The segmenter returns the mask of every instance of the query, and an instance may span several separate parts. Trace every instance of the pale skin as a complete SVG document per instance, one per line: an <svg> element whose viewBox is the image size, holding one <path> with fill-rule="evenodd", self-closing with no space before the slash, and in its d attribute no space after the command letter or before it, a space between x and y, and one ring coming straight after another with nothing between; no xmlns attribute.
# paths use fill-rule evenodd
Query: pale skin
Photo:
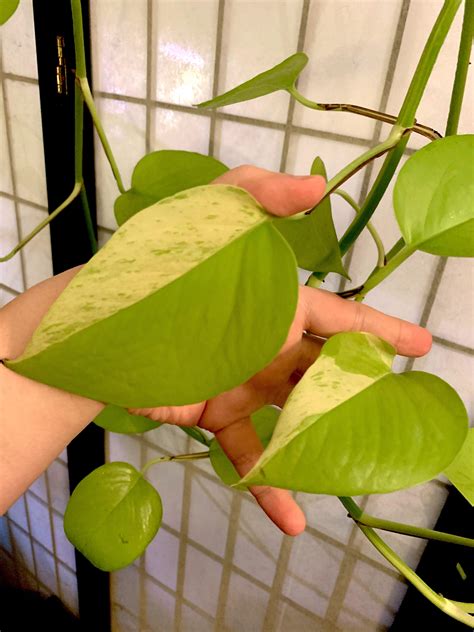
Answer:
<svg viewBox="0 0 474 632"><path fill-rule="evenodd" d="M283 406L291 390L318 355L324 339L342 331L366 331L382 337L393 345L401 355L418 357L426 354L431 346L431 335L425 329L382 313L365 305L345 300L323 290L301 287L296 313L285 343L279 353L269 365L245 383L204 402L185 406L133 410L154 420L180 425L197 425L213 433L241 476L247 473L262 452L262 447L250 421L250 415L267 403ZM0 364L0 514L4 513L70 442L103 409L104 404L38 383L16 374ZM249 165L230 170L215 182L238 185L246 189L271 213L282 216L300 212L316 204L322 196L325 184L321 176L299 177L273 173ZM74 268L33 287L0 310L0 358L14 359L22 353L44 314L79 270ZM266 487L254 487L250 490L268 517L287 535L297 535L305 529L305 516L288 491Z"/></svg>

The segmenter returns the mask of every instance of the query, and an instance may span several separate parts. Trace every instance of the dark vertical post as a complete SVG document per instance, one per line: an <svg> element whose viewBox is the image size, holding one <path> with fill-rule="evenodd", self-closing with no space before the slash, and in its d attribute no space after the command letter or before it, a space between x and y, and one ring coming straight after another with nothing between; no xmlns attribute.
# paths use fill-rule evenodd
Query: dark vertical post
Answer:
<svg viewBox="0 0 474 632"><path fill-rule="evenodd" d="M34 0L33 4L46 171L49 210L55 209L70 193L74 184L74 73L75 61L70 0L57 0L53 3L42 0ZM92 253L81 203L79 197L50 224L53 268L55 274L88 261ZM80 619L84 629L96 632L108 632L110 628L110 603L109 576L92 565L76 550L76 560ZM71 491L91 471L104 463L104 432L91 423L68 447L68 465ZM93 139L93 131L90 119L86 112L84 124L84 180L87 189L93 222L96 228ZM82 0L87 59L90 66L89 4L87 0ZM91 78L90 67L87 72Z"/></svg>

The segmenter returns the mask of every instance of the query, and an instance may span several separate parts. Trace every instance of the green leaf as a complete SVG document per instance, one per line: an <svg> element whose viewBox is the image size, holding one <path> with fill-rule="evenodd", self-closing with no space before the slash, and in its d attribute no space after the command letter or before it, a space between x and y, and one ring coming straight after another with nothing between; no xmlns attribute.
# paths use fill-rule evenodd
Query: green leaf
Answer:
<svg viewBox="0 0 474 632"><path fill-rule="evenodd" d="M450 256L474 256L474 182L472 176L472 158L474 154L474 135L449 136L431 143L413 155L406 163L401 170L394 189L394 205L396 217L406 244L422 251L437 255Z"/></svg>
<svg viewBox="0 0 474 632"><path fill-rule="evenodd" d="M286 218L275 220L275 225L294 251L298 264L302 268L316 272L336 272L349 279L343 265L337 237L333 223L330 198L326 197L315 209L312 213L298 219ZM327 179L325 165L318 156L314 161L311 170L311 175L321 175Z"/></svg>
<svg viewBox="0 0 474 632"><path fill-rule="evenodd" d="M112 405L108 405L103 410L94 420L95 424L109 431L123 434L142 433L158 428L162 424L151 420L143 416L132 414L120 407Z"/></svg>
<svg viewBox="0 0 474 632"><path fill-rule="evenodd" d="M468 501L474 507L474 428L470 428L465 441L460 451L457 455L454 460L444 471L445 474L451 482Z"/></svg>
<svg viewBox="0 0 474 632"><path fill-rule="evenodd" d="M114 212L117 223L120 226L131 217L140 211L152 205L157 201L154 198L138 192L132 189L131 189L120 195L115 201L114 206Z"/></svg>
<svg viewBox="0 0 474 632"><path fill-rule="evenodd" d="M288 90L293 87L299 75L308 62L308 58L306 54L302 53L297 53L289 57L279 64L264 72L259 74L250 80L211 100L198 104L197 107L204 108L216 108L257 98L274 92L280 90Z"/></svg>
<svg viewBox="0 0 474 632"><path fill-rule="evenodd" d="M461 399L451 387L436 376L420 372L392 374L391 366L395 353L390 345L368 333L342 333L334 336L326 342L318 359L307 371L287 400L270 443L257 464L239 483L247 485L262 484L309 492L344 496L393 491L428 480L442 471L451 462L463 443L467 430L467 414Z"/></svg>
<svg viewBox="0 0 474 632"><path fill-rule="evenodd" d="M19 4L19 0L0 0L0 25L4 24L10 19L17 9Z"/></svg>
<svg viewBox="0 0 474 632"><path fill-rule="evenodd" d="M218 443L217 439L213 438L210 444L209 449L210 462L215 472L224 483L228 485L233 485L239 482L240 477L231 462ZM271 406L265 406L252 414L251 417L254 428L264 447L268 445L280 414L279 410ZM245 486L236 486L245 490Z"/></svg>
<svg viewBox="0 0 474 632"><path fill-rule="evenodd" d="M114 211L118 225L122 224L139 211L150 206L154 203L187 189L202 185L208 184L228 170L224 164L214 158L193 152L177 150L162 150L145 155L135 166L132 176L132 185L131 189L117 198L114 207Z"/></svg>
<svg viewBox="0 0 474 632"><path fill-rule="evenodd" d="M12 370L39 381L104 402L127 408L188 404L203 401L244 382L270 362L284 343L296 309L298 289L296 265L292 251L272 224L272 217L244 190L229 185L211 185L187 190L141 211L118 229L107 243L79 272L47 313L21 358L6 363Z"/></svg>
<svg viewBox="0 0 474 632"><path fill-rule="evenodd" d="M112 462L99 467L83 479L75 489L69 501L64 518L64 528L69 541L93 564L103 571L112 571L127 566L140 556L156 534L160 526L162 518L162 503L158 493L132 465L122 462Z"/></svg>

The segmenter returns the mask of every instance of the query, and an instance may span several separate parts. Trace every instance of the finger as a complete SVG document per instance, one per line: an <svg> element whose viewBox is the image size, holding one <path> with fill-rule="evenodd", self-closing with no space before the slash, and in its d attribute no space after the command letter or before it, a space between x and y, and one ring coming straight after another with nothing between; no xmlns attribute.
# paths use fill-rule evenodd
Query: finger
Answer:
<svg viewBox="0 0 474 632"><path fill-rule="evenodd" d="M156 422L185 426L192 426L197 425L201 417L206 406L206 402L201 402L195 404L179 406L160 407L150 408L132 408L127 410L132 414L144 416Z"/></svg>
<svg viewBox="0 0 474 632"><path fill-rule="evenodd" d="M283 408L285 405L289 396L297 384L301 379L302 375L296 372L290 376L290 378L281 387L277 393L275 393L274 397L271 403L281 408Z"/></svg>
<svg viewBox="0 0 474 632"><path fill-rule="evenodd" d="M254 465L263 451L263 447L248 416L227 426L216 433L216 438L240 476L244 476ZM297 535L305 529L305 518L303 513L288 491L264 486L253 486L249 489L267 516L287 535Z"/></svg>
<svg viewBox="0 0 474 632"><path fill-rule="evenodd" d="M401 319L387 315L366 305L344 299L330 292L323 290L306 287L301 287L299 297L303 300L305 313L304 327L313 333L324 337L328 337L339 332L352 331L362 331L371 333L376 335L393 345L400 355L419 357L426 354L431 348L432 338L430 333L425 329Z"/></svg>
<svg viewBox="0 0 474 632"><path fill-rule="evenodd" d="M271 403L283 408L290 394L301 379L307 370L315 361L319 355L325 340L309 335L305 333L300 344L299 355L294 372L290 375L288 379L278 390L274 395Z"/></svg>
<svg viewBox="0 0 474 632"><path fill-rule="evenodd" d="M217 184L230 184L244 188L260 202L268 212L278 216L286 216L300 212L315 206L323 196L325 188L325 179L321 176L296 176L272 172L252 166L245 165L228 171L213 182Z"/></svg>
<svg viewBox="0 0 474 632"><path fill-rule="evenodd" d="M322 347L325 341L324 339L305 333L300 344L300 354L297 362L296 371L302 376L315 361L319 355Z"/></svg>

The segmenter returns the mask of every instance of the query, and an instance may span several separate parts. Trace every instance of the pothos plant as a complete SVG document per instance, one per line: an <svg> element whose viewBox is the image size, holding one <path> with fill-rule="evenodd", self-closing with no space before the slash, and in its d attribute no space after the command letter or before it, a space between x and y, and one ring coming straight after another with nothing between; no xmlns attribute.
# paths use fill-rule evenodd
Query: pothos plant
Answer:
<svg viewBox="0 0 474 632"><path fill-rule="evenodd" d="M228 185L208 185L228 168L213 157L182 151L157 151L143 157L134 168L130 189L126 190L94 104L86 74L80 0L72 0L76 59L76 181L70 197L1 261L9 259L79 194L89 221L91 242L97 251L82 176L82 135L83 103L87 105L120 190L114 208L119 228L106 245L92 257L46 314L22 356L6 365L22 375L109 404L94 422L113 432L138 433L157 428L156 422L128 413L126 409L202 402L251 378L274 358L286 338L297 305L297 265L312 272L306 284L316 288L330 271L347 277L342 260L366 226L376 242L379 259L365 283L343 295L359 302L417 250L443 256L474 256L474 222L472 169L473 135L456 135L467 74L473 31L474 1L466 0L459 52L445 137L414 119L435 61L462 0L446 0L431 32L397 118L357 105L316 103L299 93L295 85L309 58L298 52L278 65L198 107L216 108L285 90L299 103L314 110L346 111L393 124L387 139L361 155L328 180L323 200L313 209L287 219L271 216L244 190ZM457 393L442 379L425 372L392 373L395 350L381 339L365 333L343 333L328 339L318 358L296 386L281 411L267 406L253 415L253 424L266 450L250 472L241 480L216 441L197 428L180 428L206 447L204 451L153 459L139 471L127 462L110 462L92 472L75 489L67 506L64 528L69 539L94 565L105 570L120 569L141 555L160 527L162 512L161 498L145 475L157 463L207 458L223 482L243 491L250 485L262 484L319 494L334 494L376 549L436 606L455 619L472 627L474 605L446 599L427 586L373 530L380 529L474 547L472 539L375 518L364 513L350 496L394 491L424 482L444 472L472 505L474 501L474 433L468 430L467 412ZM430 142L406 161L395 183L393 205L401 236L387 253L370 220L389 184L413 132L424 136ZM360 207L340 186L374 159L386 155L373 186ZM342 195L357 213L339 242L333 225L330 195ZM0 5L0 23L7 21L19 0L5 0ZM317 156L310 173L326 175L323 161Z"/></svg>

